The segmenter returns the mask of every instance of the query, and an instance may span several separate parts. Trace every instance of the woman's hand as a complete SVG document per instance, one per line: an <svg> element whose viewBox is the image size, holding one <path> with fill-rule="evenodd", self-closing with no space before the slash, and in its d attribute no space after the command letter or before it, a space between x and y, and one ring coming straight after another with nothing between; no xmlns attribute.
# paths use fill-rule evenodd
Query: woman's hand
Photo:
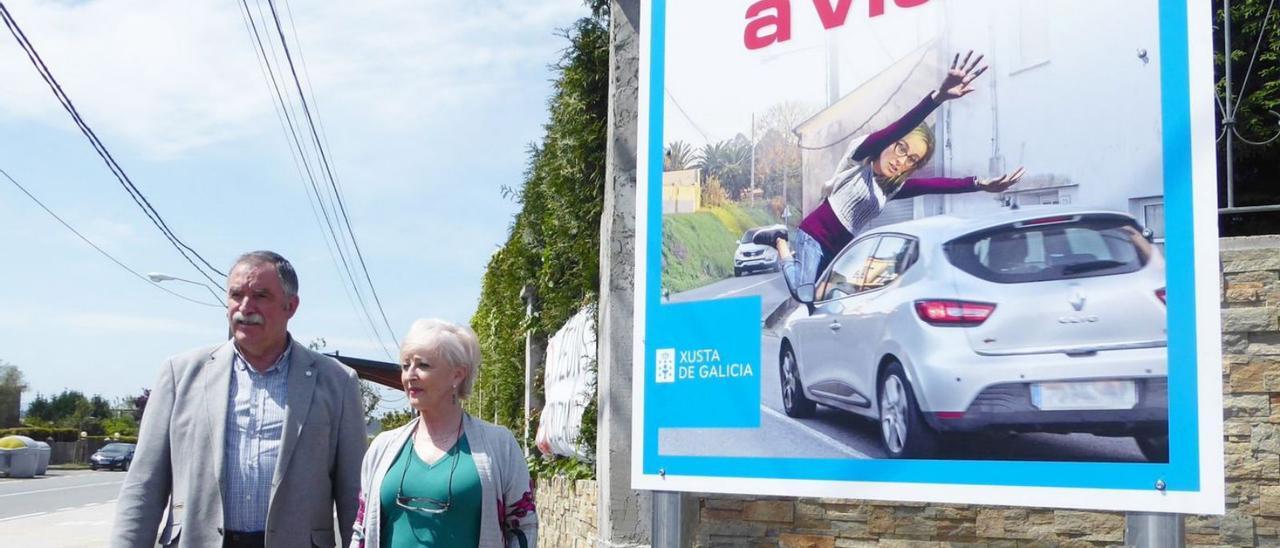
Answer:
<svg viewBox="0 0 1280 548"><path fill-rule="evenodd" d="M1012 173L1003 175L997 178L980 178L976 180L976 187L987 192L996 193L1003 192L1018 182L1025 173L1024 168L1020 167Z"/></svg>
<svg viewBox="0 0 1280 548"><path fill-rule="evenodd" d="M969 50L962 62L957 52L946 76L933 97L939 103L962 97L975 90L971 85L972 81L987 70L987 66L977 67L985 55L979 54L976 58L972 58L974 52Z"/></svg>

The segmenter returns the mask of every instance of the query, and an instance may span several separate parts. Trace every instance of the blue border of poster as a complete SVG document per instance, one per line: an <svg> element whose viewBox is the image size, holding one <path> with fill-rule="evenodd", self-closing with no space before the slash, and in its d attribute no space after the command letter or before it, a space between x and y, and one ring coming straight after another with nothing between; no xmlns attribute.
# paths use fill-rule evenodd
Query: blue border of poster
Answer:
<svg viewBox="0 0 1280 548"><path fill-rule="evenodd" d="M662 170L649 170L647 184L640 187L647 192L645 250L644 325L643 400L636 409L643 412L639 469L646 475L742 478L1031 487L1057 487L1150 491L1159 480L1169 492L1200 492L1201 475L1197 373L1197 324L1192 175L1192 131L1189 83L1188 5L1176 0L1159 0L1163 136L1163 160L1167 239L1170 463L1153 463L815 459L660 455L658 449L659 428L690 426L713 427L747 427L759 425L759 381L754 388L725 386L723 393L688 393L655 383L655 350L665 347L688 347L694 339L715 339L715 345L743 355L724 360L759 358L759 320L749 320L761 306L758 297L706 302L667 304L661 300ZM647 158L649 165L662 165L664 105L665 0L650 2L648 106L647 129ZM689 420L691 401L712 402L712 406L700 405L697 420ZM748 321L725 321L737 317Z"/></svg>

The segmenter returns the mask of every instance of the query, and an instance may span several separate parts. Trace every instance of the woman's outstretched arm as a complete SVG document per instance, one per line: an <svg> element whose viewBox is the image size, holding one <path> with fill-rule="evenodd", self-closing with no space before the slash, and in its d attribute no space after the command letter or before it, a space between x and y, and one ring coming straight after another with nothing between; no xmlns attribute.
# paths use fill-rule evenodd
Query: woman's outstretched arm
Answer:
<svg viewBox="0 0 1280 548"><path fill-rule="evenodd" d="M949 194L971 192L980 190L995 193L1002 192L1017 183L1025 173L1024 168L1020 167L1013 172L994 178L979 178L975 177L953 178L940 177L908 179L900 190L892 196L892 200L905 199L928 194Z"/></svg>
<svg viewBox="0 0 1280 548"><path fill-rule="evenodd" d="M962 97L974 91L971 82L987 70L986 66L978 67L984 55L973 56L973 51L969 51L962 61L956 53L948 72L938 89L926 96L914 107L901 117L884 128L869 135L852 154L852 159L859 162L876 155L895 142L903 138L913 129L918 126L939 106L944 102Z"/></svg>

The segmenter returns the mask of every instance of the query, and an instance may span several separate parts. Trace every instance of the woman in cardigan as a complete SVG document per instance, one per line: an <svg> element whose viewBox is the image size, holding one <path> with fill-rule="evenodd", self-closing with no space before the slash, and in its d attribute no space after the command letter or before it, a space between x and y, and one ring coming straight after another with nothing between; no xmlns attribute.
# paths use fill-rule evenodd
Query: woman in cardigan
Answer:
<svg viewBox="0 0 1280 548"><path fill-rule="evenodd" d="M988 180L973 177L916 179L908 177L929 161L935 149L934 134L924 122L926 117L944 102L962 97L973 91L971 83L988 68L978 68L982 55L974 58L971 50L962 60L956 55L942 84L902 117L883 129L853 140L831 179L824 186L824 200L802 220L789 242L785 231L761 232L756 235L757 243L773 244L778 248L784 276L793 295L798 301L813 302L815 280L832 258L854 239L861 229L881 212L889 200L908 198L926 194L958 193L978 191L1002 192L1018 181L1024 173L1021 167L1011 174Z"/></svg>
<svg viewBox="0 0 1280 548"><path fill-rule="evenodd" d="M394 548L411 546L528 548L536 545L537 521L530 478L522 451L509 430L466 415L459 402L469 394L481 359L477 338L469 328L439 320L417 320L403 340L400 356L402 384L411 406L418 412L418 417L399 428L378 435L371 444L362 464L360 509L354 528L352 548Z"/></svg>

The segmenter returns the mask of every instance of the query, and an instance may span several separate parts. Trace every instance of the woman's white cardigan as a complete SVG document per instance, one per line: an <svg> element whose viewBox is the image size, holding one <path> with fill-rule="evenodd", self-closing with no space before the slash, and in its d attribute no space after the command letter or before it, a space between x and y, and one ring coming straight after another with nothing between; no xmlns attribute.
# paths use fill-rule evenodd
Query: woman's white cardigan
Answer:
<svg viewBox="0 0 1280 548"><path fill-rule="evenodd" d="M537 519L532 485L523 453L512 434L505 428L465 415L463 427L481 483L482 493L481 525L479 548L536 548L537 534ZM380 492L384 477L420 419L416 418L404 426L379 434L371 443L363 459L359 507L350 548L379 548L381 536Z"/></svg>

